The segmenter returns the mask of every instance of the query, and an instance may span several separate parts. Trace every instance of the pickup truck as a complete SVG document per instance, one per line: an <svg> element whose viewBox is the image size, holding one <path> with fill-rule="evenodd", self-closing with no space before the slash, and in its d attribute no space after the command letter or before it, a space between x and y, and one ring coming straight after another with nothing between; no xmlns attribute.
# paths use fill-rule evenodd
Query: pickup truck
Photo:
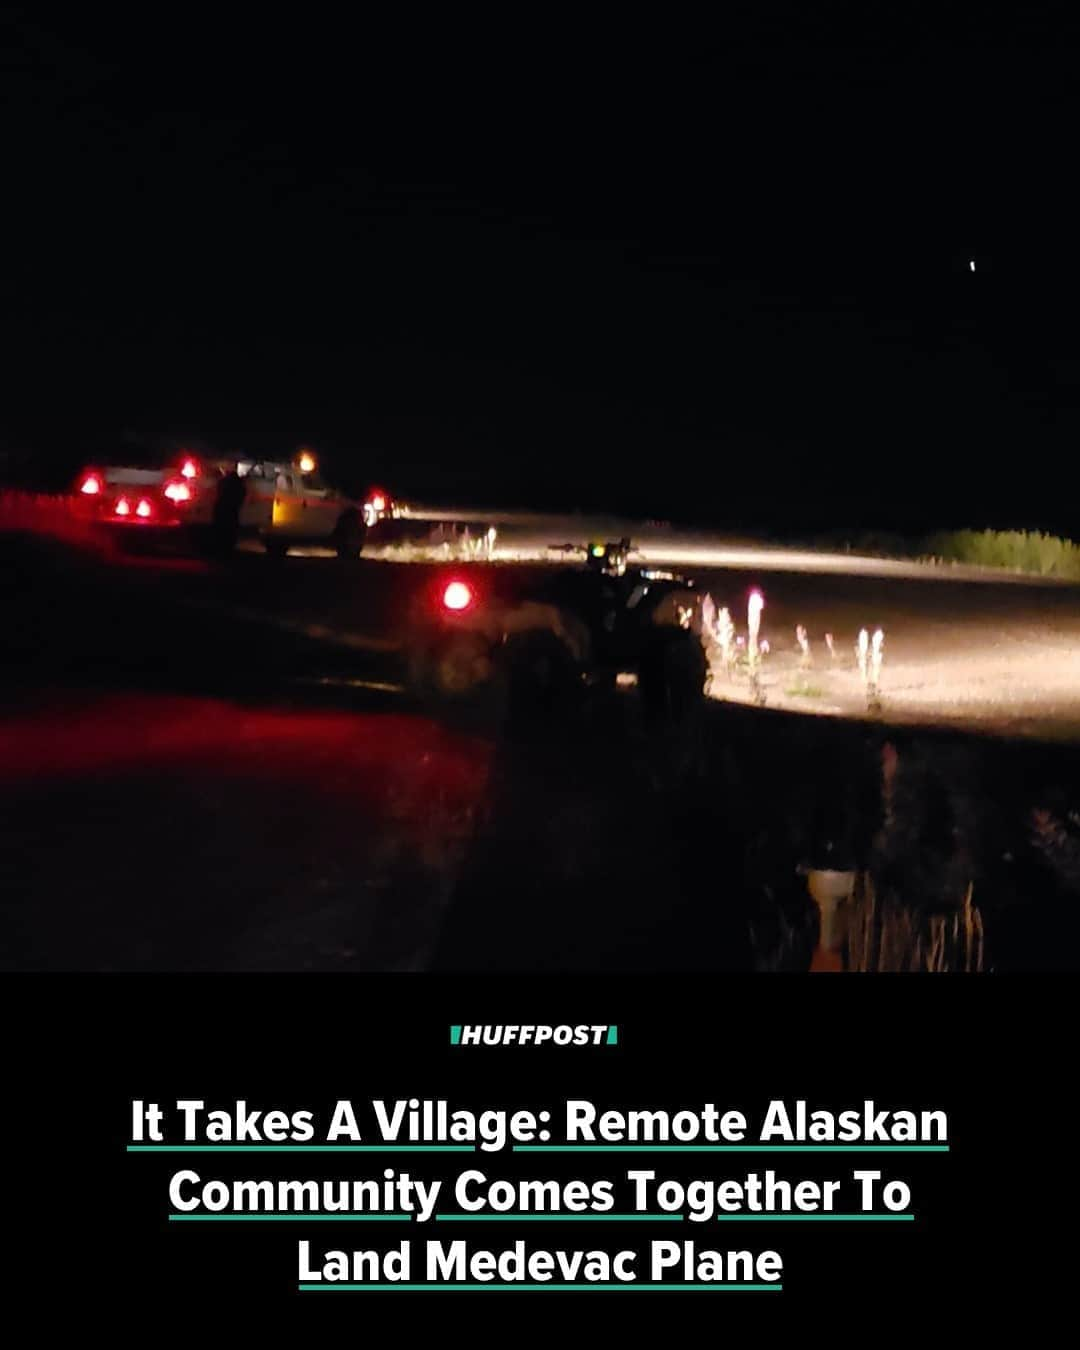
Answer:
<svg viewBox="0 0 1080 1350"><path fill-rule="evenodd" d="M75 496L81 512L111 532L122 532L125 541L142 543L179 541L229 551L240 537L257 537L269 554L283 556L291 546L320 544L334 548L340 558L358 557L362 550L370 504L352 500L324 483L312 457L305 453L292 462L251 459L207 460L195 455L129 455L121 462L86 467L76 482Z"/></svg>

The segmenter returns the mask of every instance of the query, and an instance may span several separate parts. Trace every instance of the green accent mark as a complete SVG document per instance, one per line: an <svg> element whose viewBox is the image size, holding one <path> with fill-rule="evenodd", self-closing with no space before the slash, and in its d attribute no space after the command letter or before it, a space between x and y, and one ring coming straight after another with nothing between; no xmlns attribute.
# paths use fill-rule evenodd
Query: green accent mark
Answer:
<svg viewBox="0 0 1080 1350"><path fill-rule="evenodd" d="M773 1145L766 1144L744 1145L669 1145L647 1144L614 1145L602 1144L571 1145L513 1145L514 1152L637 1153L663 1152L712 1153L944 1153L949 1152L949 1145Z"/></svg>
<svg viewBox="0 0 1080 1350"><path fill-rule="evenodd" d="M811 1213L803 1214L781 1213L771 1214L738 1214L717 1216L717 1222L758 1221L769 1222L804 1221L914 1221L915 1215L906 1213L876 1213L854 1214Z"/></svg>
<svg viewBox="0 0 1080 1350"><path fill-rule="evenodd" d="M684 1214L650 1214L646 1213L628 1214L534 1214L511 1213L499 1214L435 1214L435 1221L454 1222L462 1221L467 1222L572 1222L585 1221L594 1222L609 1221L613 1222L636 1221L684 1221Z"/></svg>
<svg viewBox="0 0 1080 1350"><path fill-rule="evenodd" d="M126 1152L133 1153L316 1153L472 1153L476 1151L473 1145L403 1145L395 1144L361 1145L229 1145L162 1144L158 1145L126 1145Z"/></svg>
<svg viewBox="0 0 1080 1350"><path fill-rule="evenodd" d="M376 1292L389 1291L482 1292L609 1291L639 1291L668 1292L745 1291L782 1292L782 1284L668 1284L660 1283L638 1284L631 1283L579 1284L467 1284L412 1283L392 1284L385 1283L357 1284L330 1282L298 1285L300 1292L327 1292L350 1291Z"/></svg>
<svg viewBox="0 0 1080 1350"><path fill-rule="evenodd" d="M275 1214L237 1214L233 1213L195 1214L181 1214L171 1213L167 1216L170 1222L188 1221L193 1222L270 1222L274 1221L289 1222L317 1221L352 1222L411 1222L411 1215L405 1214L369 1215L321 1213Z"/></svg>

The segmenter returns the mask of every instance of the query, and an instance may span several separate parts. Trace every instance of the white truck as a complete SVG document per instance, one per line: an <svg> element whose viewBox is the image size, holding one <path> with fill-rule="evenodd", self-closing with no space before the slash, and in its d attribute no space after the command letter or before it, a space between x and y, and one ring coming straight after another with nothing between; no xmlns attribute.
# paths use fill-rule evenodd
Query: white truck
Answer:
<svg viewBox="0 0 1080 1350"><path fill-rule="evenodd" d="M326 484L319 475L313 455L303 451L291 462L253 459L208 460L192 454L128 456L124 463L86 467L77 480L75 495L80 511L110 531L122 531L129 542L179 540L229 550L241 536L258 538L268 553L283 556L291 546L319 544L334 548L340 558L360 557L368 516L375 515L371 502L354 501Z"/></svg>

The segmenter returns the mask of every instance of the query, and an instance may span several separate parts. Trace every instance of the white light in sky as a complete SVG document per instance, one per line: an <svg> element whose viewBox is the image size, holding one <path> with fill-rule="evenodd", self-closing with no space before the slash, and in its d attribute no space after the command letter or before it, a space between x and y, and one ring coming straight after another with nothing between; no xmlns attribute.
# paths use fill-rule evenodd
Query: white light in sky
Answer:
<svg viewBox="0 0 1080 1350"><path fill-rule="evenodd" d="M970 271L974 273L976 269L975 261L972 259L969 263Z"/></svg>

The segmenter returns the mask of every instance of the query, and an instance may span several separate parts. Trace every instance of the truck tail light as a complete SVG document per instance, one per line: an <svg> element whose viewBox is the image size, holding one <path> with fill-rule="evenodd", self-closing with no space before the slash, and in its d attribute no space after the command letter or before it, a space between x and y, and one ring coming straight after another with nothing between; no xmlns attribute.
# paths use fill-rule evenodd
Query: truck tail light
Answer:
<svg viewBox="0 0 1080 1350"><path fill-rule="evenodd" d="M114 514L123 517L130 515L131 509L129 501L124 497L120 497L116 502L114 508Z"/></svg>
<svg viewBox="0 0 1080 1350"><path fill-rule="evenodd" d="M146 519L151 517L153 513L153 508L151 502L145 498L141 498L138 502L136 508L136 515L142 519Z"/></svg>
<svg viewBox="0 0 1080 1350"><path fill-rule="evenodd" d="M177 504L191 502L194 496L194 490L187 481L180 479L167 482L163 489L163 494L166 499Z"/></svg>
<svg viewBox="0 0 1080 1350"><path fill-rule="evenodd" d="M185 479L192 479L199 476L199 467L197 462L192 458L186 458L182 463L180 470L181 476Z"/></svg>
<svg viewBox="0 0 1080 1350"><path fill-rule="evenodd" d="M91 472L86 474L81 483L79 489L80 493L86 495L101 495L103 485L101 477L97 473Z"/></svg>

